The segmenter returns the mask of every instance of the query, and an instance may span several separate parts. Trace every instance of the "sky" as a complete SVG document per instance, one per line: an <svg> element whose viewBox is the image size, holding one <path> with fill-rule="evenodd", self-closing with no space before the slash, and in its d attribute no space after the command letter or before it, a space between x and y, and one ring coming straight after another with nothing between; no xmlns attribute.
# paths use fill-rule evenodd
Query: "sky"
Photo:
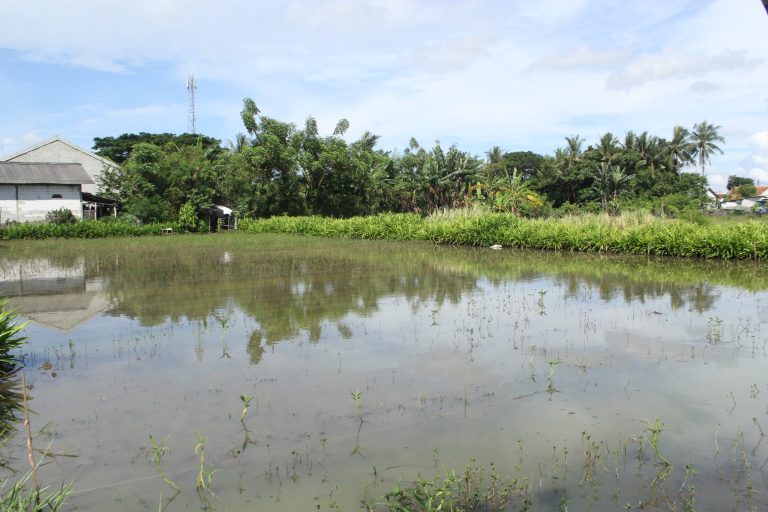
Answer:
<svg viewBox="0 0 768 512"><path fill-rule="evenodd" d="M580 135L593 145L607 131L621 138L630 130L670 138L675 124L690 128L703 120L719 126L725 153L712 158L707 174L712 188L723 191L728 175L746 176L768 186L768 16L760 0L220 0L69 0L0 0L0 158L55 135L90 149L94 138L141 132L183 133L189 129L187 76L193 73L197 81L195 108L197 132L228 141L244 130L240 117L243 97L252 97L264 115L301 126L309 115L317 119L321 134L330 134L339 118L351 121L347 138L352 141L367 130L381 136L378 148L401 152L413 136L425 147L436 140L482 156L494 145L506 150L553 154L567 136Z"/></svg>

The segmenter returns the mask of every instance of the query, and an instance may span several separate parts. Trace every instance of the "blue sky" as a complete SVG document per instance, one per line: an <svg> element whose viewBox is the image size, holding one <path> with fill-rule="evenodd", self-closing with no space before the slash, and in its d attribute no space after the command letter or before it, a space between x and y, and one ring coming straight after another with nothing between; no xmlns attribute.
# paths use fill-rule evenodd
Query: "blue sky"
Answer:
<svg viewBox="0 0 768 512"><path fill-rule="evenodd" d="M124 2L108 0L0 0L0 158L55 134L90 148L94 138L138 131L182 133L187 130L187 73L197 77L197 131L226 141L243 130L239 116L243 97L252 97L265 115L302 125L308 115L316 116L322 133L330 133L340 117L351 121L350 140L367 130L380 135L381 149L403 149L412 136L426 146L437 140L482 155L492 146L550 154L569 136L579 134L592 144L608 130L621 138L629 130L669 137L675 123L689 128L703 120L722 126L726 154L713 159L708 175L713 188L722 189L729 174L748 176L768 185L768 18L760 0L639 0L620 2L604 0L324 0L240 1L163 0Z"/></svg>

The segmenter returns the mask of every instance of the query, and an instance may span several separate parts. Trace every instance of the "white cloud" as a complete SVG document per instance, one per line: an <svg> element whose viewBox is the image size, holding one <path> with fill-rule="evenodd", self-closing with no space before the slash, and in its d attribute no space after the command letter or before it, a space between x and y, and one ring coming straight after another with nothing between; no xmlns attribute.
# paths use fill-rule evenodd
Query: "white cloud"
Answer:
<svg viewBox="0 0 768 512"><path fill-rule="evenodd" d="M616 49L598 50L581 47L583 48L571 49L534 63L530 67L531 70L542 71L590 71L609 70L627 62L631 59L631 52L627 49Z"/></svg>
<svg viewBox="0 0 768 512"><path fill-rule="evenodd" d="M659 54L645 54L637 58L623 70L612 73L608 78L606 84L609 89L625 90L651 82L660 80L704 76L722 70L729 70L744 69L756 66L762 61L750 58L745 50L738 50L726 49L721 54L709 55L701 53L685 53L669 49Z"/></svg>
<svg viewBox="0 0 768 512"><path fill-rule="evenodd" d="M723 89L722 85L715 82L709 81L697 81L692 83L689 87L689 91L699 94L705 94L717 91Z"/></svg>
<svg viewBox="0 0 768 512"><path fill-rule="evenodd" d="M755 133L748 138L748 142L756 149L765 153L768 154L768 130Z"/></svg>
<svg viewBox="0 0 768 512"><path fill-rule="evenodd" d="M437 137L482 154L491 145L551 153L566 135L579 133L593 143L606 130L619 135L630 129L668 136L676 123L689 127L704 119L721 126L728 135L727 155L712 160L725 174L754 152L745 138L765 129L765 91L768 87L768 67L757 62L760 47L754 43L765 35L765 17L758 2L671 0L620 2L608 9L597 0L489 0L483 3L430 0L261 0L255 3L238 0L138 0L130 4L106 0L79 0L75 3L50 0L37 0L10 7L0 1L0 49L0 54L45 63L45 77L54 83L63 72L92 98L69 99L73 92L56 95L54 86L24 97L25 83L0 68L0 90L19 92L0 112L0 126L18 133L77 130L85 138L129 131L180 131L186 127L183 77L194 72L201 84L198 94L199 124L204 132L225 139L243 130L239 120L242 96L252 96L267 115L302 125L305 117L313 114L328 132L340 116L350 118L353 134L369 129L382 135L381 147L404 146L412 135L427 145ZM95 86L102 77L116 73L143 86L115 93ZM99 106L89 111L80 107L85 103Z"/></svg>

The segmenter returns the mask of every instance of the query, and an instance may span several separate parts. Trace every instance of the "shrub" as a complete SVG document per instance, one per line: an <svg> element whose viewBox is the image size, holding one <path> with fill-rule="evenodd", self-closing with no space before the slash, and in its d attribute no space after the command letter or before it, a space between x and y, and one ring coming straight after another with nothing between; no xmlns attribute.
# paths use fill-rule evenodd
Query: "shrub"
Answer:
<svg viewBox="0 0 768 512"><path fill-rule="evenodd" d="M21 323L17 322L19 316L14 309L7 308L7 299L0 297L0 372L5 373L13 370L16 365L19 357L10 353L25 342L26 338L19 333L30 323L29 322Z"/></svg>
<svg viewBox="0 0 768 512"><path fill-rule="evenodd" d="M557 218L525 219L513 214L472 212L459 213L441 212L426 219L414 214L386 214L346 219L333 219L318 217L279 217L255 220L243 219L240 223L241 230L253 233L282 233L320 236L401 240L422 240L445 244L488 246L495 244L512 247L589 252L603 252L725 259L768 259L768 234L760 221L748 221L721 226L707 225L705 219L691 216L691 220L658 218L643 209L614 216L606 214L586 214Z"/></svg>
<svg viewBox="0 0 768 512"><path fill-rule="evenodd" d="M50 223L57 224L71 224L77 222L77 217L69 209L62 207L62 208L55 210L47 212L45 216L46 221Z"/></svg>
<svg viewBox="0 0 768 512"><path fill-rule="evenodd" d="M181 206L178 216L179 225L186 231L192 231L196 230L199 223L196 213L196 209L190 200Z"/></svg>

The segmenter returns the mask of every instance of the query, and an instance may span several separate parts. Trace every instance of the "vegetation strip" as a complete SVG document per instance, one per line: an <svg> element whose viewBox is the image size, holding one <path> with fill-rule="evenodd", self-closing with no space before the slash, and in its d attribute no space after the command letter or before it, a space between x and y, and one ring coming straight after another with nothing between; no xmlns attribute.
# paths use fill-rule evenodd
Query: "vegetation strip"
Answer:
<svg viewBox="0 0 768 512"><path fill-rule="evenodd" d="M239 227L250 233L282 233L317 236L397 240L420 240L443 244L486 246L497 244L510 247L570 251L639 254L714 259L750 259L763 260L768 258L768 231L763 222L751 221L736 224L702 225L682 220L660 219L647 214L637 213L617 216L601 215L539 219L524 219L509 213L481 213L474 215L442 216L438 215L425 218L415 214L386 214L345 219L333 219L314 216L308 217L276 217L255 220L243 219Z"/></svg>

